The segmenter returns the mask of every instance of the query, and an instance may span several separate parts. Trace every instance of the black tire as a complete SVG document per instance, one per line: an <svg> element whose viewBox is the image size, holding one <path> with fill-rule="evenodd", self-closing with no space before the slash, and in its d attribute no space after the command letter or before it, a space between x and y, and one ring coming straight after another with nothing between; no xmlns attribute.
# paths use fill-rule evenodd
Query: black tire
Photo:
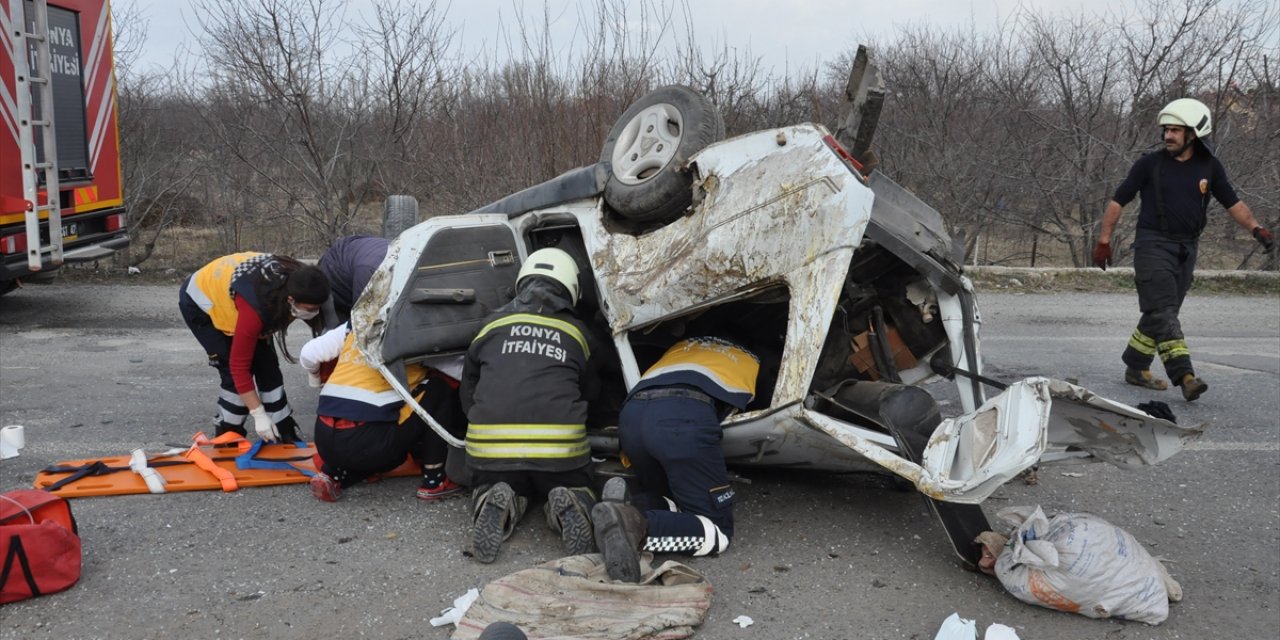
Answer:
<svg viewBox="0 0 1280 640"><path fill-rule="evenodd" d="M19 286L17 280L5 280L0 282L0 297L14 290Z"/></svg>
<svg viewBox="0 0 1280 640"><path fill-rule="evenodd" d="M386 238L393 239L401 233L419 222L419 212L418 203L415 197L406 195L389 195L384 202L384 213L382 235Z"/></svg>
<svg viewBox="0 0 1280 640"><path fill-rule="evenodd" d="M679 217L692 203L691 175L687 168L689 158L707 146L724 138L724 124L719 110L705 97L689 87L674 85L656 89L632 104L614 125L603 145L600 161L609 167L609 177L604 190L604 199L611 209L627 220L646 223L664 223Z"/></svg>

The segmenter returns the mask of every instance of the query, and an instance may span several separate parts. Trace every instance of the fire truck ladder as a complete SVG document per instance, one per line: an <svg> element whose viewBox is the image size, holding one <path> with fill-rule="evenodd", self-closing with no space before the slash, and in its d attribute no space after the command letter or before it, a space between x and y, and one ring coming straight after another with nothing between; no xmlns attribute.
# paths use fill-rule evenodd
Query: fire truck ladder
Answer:
<svg viewBox="0 0 1280 640"><path fill-rule="evenodd" d="M29 271L40 271L42 267L39 224L42 211L47 213L50 258L54 266L63 264L63 246L57 156L57 146L53 117L53 98L47 0L32 1L34 32L28 32L24 9L25 2L19 0L10 3L10 21L15 36L13 58L15 63L16 91L19 127L19 143L23 173L24 198L28 201L25 219ZM39 162L35 140L37 127L42 137L44 159ZM34 51L36 73L31 73L27 51ZM39 204L41 177L46 195L46 204ZM36 97L41 109L40 119L36 119L34 111Z"/></svg>

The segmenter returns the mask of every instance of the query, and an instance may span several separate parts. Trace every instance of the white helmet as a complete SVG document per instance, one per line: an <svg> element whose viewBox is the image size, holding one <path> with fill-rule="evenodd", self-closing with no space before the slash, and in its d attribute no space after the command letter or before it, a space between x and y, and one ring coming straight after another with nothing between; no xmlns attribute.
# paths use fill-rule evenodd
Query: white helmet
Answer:
<svg viewBox="0 0 1280 640"><path fill-rule="evenodd" d="M1192 129L1198 138L1205 138L1212 132L1211 114L1209 108L1200 101L1189 98L1182 98L1173 101L1164 107L1158 115L1158 126L1171 125L1182 126Z"/></svg>
<svg viewBox="0 0 1280 640"><path fill-rule="evenodd" d="M539 275L548 277L564 285L570 294L573 305L577 304L580 295L579 282L579 270L578 266L571 256L563 250L556 248L543 248L529 255L518 274L516 283L518 288L520 282L527 276Z"/></svg>

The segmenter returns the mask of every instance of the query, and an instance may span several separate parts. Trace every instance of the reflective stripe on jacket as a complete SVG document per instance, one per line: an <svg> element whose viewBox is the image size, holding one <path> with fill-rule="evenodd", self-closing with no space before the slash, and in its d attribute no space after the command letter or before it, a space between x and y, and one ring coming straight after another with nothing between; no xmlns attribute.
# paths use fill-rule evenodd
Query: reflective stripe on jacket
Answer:
<svg viewBox="0 0 1280 640"><path fill-rule="evenodd" d="M589 447L586 437L587 402L583 390L589 350L585 328L567 312L553 315L517 313L497 317L483 327L469 348L464 373L462 395L469 422L466 444L469 465L485 470L529 470L554 472L579 468L589 463Z"/></svg>
<svg viewBox="0 0 1280 640"><path fill-rule="evenodd" d="M199 307L211 318L213 326L226 335L233 335L238 317L238 312L232 296L232 289L238 279L248 272L240 267L245 263L269 256L259 252L244 252L221 257L209 263L194 273L187 281L186 292Z"/></svg>
<svg viewBox="0 0 1280 640"><path fill-rule="evenodd" d="M354 344L354 334L348 331L335 368L321 390L316 414L365 422L401 422L411 410L378 370L369 366ZM426 376L426 368L417 364L407 364L406 369L408 389L415 389Z"/></svg>
<svg viewBox="0 0 1280 640"><path fill-rule="evenodd" d="M731 342L714 338L693 338L680 341L668 349L658 361L646 371L631 392L649 388L676 385L687 385L695 387L713 397L739 409L744 409L754 396L760 366L758 358L749 351Z"/></svg>

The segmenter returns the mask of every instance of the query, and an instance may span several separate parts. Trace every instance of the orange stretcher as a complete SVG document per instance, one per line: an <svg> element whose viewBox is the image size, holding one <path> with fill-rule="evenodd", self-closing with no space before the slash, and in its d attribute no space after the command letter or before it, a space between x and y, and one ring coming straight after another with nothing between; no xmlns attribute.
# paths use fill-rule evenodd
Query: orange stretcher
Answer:
<svg viewBox="0 0 1280 640"><path fill-rule="evenodd" d="M316 472L317 451L314 446L303 443L250 443L238 434L227 434L211 440L198 432L191 447L148 456L142 454L64 461L47 468L37 474L33 487L48 490L64 498L215 490L234 491L241 487L251 487L306 483ZM385 477L415 476L422 472L410 459L398 467L381 475Z"/></svg>

